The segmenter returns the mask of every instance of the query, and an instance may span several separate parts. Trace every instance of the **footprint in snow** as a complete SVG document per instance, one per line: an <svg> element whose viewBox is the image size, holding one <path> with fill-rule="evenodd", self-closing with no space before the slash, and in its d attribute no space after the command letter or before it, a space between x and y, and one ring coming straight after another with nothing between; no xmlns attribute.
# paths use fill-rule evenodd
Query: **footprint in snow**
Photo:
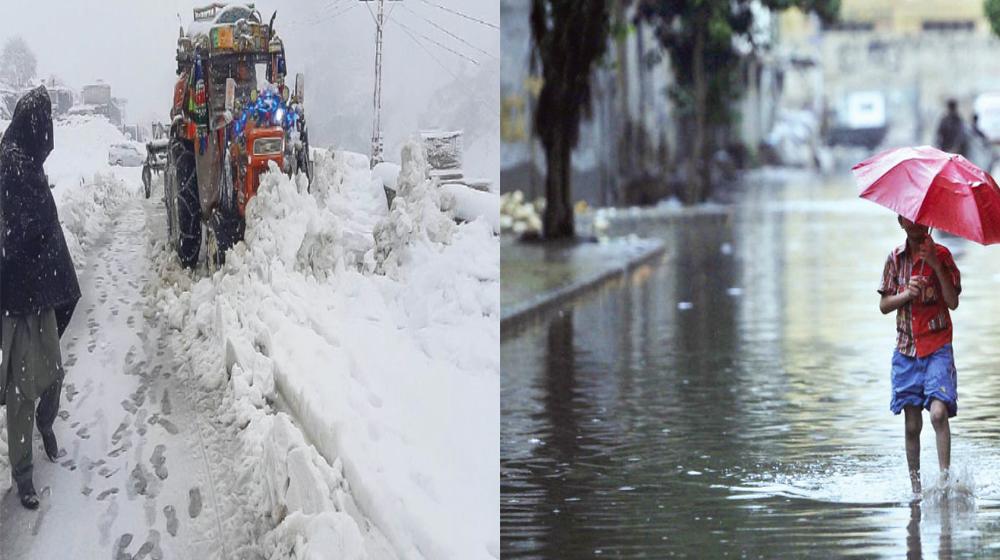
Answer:
<svg viewBox="0 0 1000 560"><path fill-rule="evenodd" d="M200 513L202 508L202 500L200 490L198 487L190 488L189 495L189 506L188 511L189 515L192 519L197 517Z"/></svg>
<svg viewBox="0 0 1000 560"><path fill-rule="evenodd" d="M164 480L169 476L165 465L166 459L164 455L165 449L165 445L159 443L155 448L150 460L155 473L160 480Z"/></svg>
<svg viewBox="0 0 1000 560"><path fill-rule="evenodd" d="M146 541L141 546L136 554L133 558L137 560L143 559L148 557L154 560L160 560L164 557L160 545L160 535L158 531L151 529Z"/></svg>
<svg viewBox="0 0 1000 560"><path fill-rule="evenodd" d="M174 506L169 505L164 507L163 511L166 519L166 525L167 531L173 538L178 534L179 523Z"/></svg>
<svg viewBox="0 0 1000 560"><path fill-rule="evenodd" d="M161 418L158 423L168 432L172 435L176 435L179 431L177 427L173 423L166 419Z"/></svg>
<svg viewBox="0 0 1000 560"><path fill-rule="evenodd" d="M132 555L127 552L127 549L131 543L133 538L132 534L126 533L119 537L116 543L113 559L116 560L132 560Z"/></svg>
<svg viewBox="0 0 1000 560"><path fill-rule="evenodd" d="M133 498L137 495L141 495L145 494L148 486L148 477L141 463L136 465L130 474L127 487L129 497Z"/></svg>

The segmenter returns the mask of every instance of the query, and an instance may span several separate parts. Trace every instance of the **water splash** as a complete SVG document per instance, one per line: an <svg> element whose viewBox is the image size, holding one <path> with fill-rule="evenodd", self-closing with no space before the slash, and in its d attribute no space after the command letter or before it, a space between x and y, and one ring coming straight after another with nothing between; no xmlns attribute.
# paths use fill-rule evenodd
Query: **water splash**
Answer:
<svg viewBox="0 0 1000 560"><path fill-rule="evenodd" d="M948 507L952 510L967 511L974 511L976 507L977 492L974 471L970 465L964 464L955 465L946 473L924 474L922 482L923 490L920 499L923 506L928 509Z"/></svg>

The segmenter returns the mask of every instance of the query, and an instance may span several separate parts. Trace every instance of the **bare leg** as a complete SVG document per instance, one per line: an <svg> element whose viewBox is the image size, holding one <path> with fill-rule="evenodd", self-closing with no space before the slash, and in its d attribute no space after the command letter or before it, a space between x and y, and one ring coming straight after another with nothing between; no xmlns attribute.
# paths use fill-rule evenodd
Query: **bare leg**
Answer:
<svg viewBox="0 0 1000 560"><path fill-rule="evenodd" d="M930 411L931 421L936 433L936 440L939 465L942 473L946 473L950 467L950 450L951 446L950 435L950 428L947 408L945 404L939 400L934 399L931 403Z"/></svg>
<svg viewBox="0 0 1000 560"><path fill-rule="evenodd" d="M904 406L905 422L905 444L907 461L912 489L914 493L921 493L920 468L920 442L919 438L922 427L922 409L918 406Z"/></svg>

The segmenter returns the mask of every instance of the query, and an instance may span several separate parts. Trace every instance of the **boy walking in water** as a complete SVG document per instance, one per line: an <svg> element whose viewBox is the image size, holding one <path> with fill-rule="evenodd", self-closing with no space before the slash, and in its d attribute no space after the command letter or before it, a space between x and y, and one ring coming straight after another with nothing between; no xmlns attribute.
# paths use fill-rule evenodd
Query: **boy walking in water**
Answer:
<svg viewBox="0 0 1000 560"><path fill-rule="evenodd" d="M933 242L927 227L898 216L899 224L906 233L906 242L892 251L888 256L878 291L881 296L879 307L883 315L896 310L897 340L892 360L890 408L894 414L905 413L905 446L911 484L914 494L921 491L919 441L922 424L922 408L929 410L931 422L936 432L937 453L942 476L946 478L950 463L950 435L949 418L957 415L957 378L952 349L952 327L949 311L957 308L961 288L959 271L948 249Z"/></svg>

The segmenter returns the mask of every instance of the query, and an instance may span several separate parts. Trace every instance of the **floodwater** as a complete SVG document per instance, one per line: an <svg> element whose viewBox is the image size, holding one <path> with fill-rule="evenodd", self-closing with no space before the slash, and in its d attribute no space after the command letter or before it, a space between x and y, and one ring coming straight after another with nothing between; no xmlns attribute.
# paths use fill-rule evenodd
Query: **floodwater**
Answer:
<svg viewBox="0 0 1000 560"><path fill-rule="evenodd" d="M503 336L501 347L501 537L503 558L824 557L839 556L935 558L1000 556L1000 295L1000 247L984 247L936 234L937 240L951 247L962 272L963 291L953 316L960 410L952 422L954 482L943 489L939 484L933 429L925 413L921 450L925 497L912 504L904 454L903 419L889 412L889 371L895 333L894 316L879 314L877 288L887 253L905 239L891 212L859 199L849 178L790 173L748 184L731 207L644 227L643 235L662 237L667 247L664 257L566 307Z"/></svg>

